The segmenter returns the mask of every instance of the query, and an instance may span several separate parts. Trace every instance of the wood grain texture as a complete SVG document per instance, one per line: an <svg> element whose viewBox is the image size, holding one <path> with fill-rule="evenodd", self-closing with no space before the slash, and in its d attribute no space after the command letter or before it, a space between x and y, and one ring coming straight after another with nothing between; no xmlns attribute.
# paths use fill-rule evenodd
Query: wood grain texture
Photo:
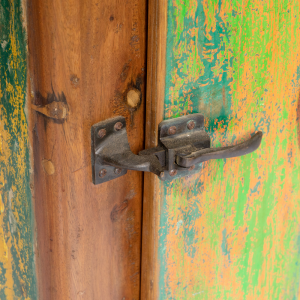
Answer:
<svg viewBox="0 0 300 300"><path fill-rule="evenodd" d="M165 73L166 67L165 63L166 47L167 13L167 0L148 0L148 43L147 47L148 51L147 60L147 97L146 108L145 143L146 149L157 145L158 131L158 125L163 119L163 110L165 90ZM158 293L158 287L156 279L159 273L159 264L157 264L158 231L159 227L159 218L161 202L160 191L162 190L160 180L154 175L150 173L145 173L144 178L143 220L142 247L142 265L141 288L141 299L157 299Z"/></svg>
<svg viewBox="0 0 300 300"><path fill-rule="evenodd" d="M211 161L203 163L201 172L197 175L172 181L155 187L153 203L160 203L157 217L160 226L152 229L153 249L152 261L148 262L156 271L152 285L157 292L147 299L299 299L299 236L300 174L298 137L300 74L299 42L300 38L299 1L274 0L270 1L214 1L190 0L184 1L168 0L168 22L166 50L166 69L164 107L164 119L200 112L205 115L205 126L212 139L212 147L225 146L241 142L258 130L263 131L264 136L261 148L254 153L241 158Z"/></svg>
<svg viewBox="0 0 300 300"><path fill-rule="evenodd" d="M27 100L27 61L26 24L21 0L0 0L0 7L0 93L0 220L0 299L4 300L19 299L24 300L37 299L36 278L34 254L34 221L31 189L32 185L32 168L31 163L28 130L28 120L26 112Z"/></svg>
<svg viewBox="0 0 300 300"><path fill-rule="evenodd" d="M40 299L96 299L114 300L119 299L139 299L140 289L141 216L142 196L142 173L130 171L124 177L95 187L92 182L90 129L93 124L117 115L122 115L126 117L129 142L133 153L142 150L144 141L144 96L146 30L145 26L146 10L146 2L142 0L125 1L117 0L92 1L76 0L28 0L30 66L32 107L31 113L34 150L35 200L37 231L37 247L38 283ZM127 105L127 92L131 89L141 90L142 104L133 108ZM66 118L55 118L48 109L53 101L68 107ZM47 109L37 111L35 107L47 107Z"/></svg>

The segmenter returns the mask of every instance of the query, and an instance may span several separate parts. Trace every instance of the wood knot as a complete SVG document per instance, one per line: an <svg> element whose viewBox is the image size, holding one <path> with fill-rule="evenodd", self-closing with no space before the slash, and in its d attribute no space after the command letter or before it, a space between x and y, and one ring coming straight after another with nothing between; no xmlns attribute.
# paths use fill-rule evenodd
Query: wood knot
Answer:
<svg viewBox="0 0 300 300"><path fill-rule="evenodd" d="M141 93L138 89L132 88L127 93L127 103L130 107L135 108L140 104L141 98Z"/></svg>
<svg viewBox="0 0 300 300"><path fill-rule="evenodd" d="M77 88L79 84L80 79L76 76L78 75L73 75L75 74L71 75L70 80L73 87Z"/></svg>
<svg viewBox="0 0 300 300"><path fill-rule="evenodd" d="M51 160L48 160L44 159L43 161L42 159L42 164L45 172L49 175L53 175L55 172L55 167Z"/></svg>
<svg viewBox="0 0 300 300"><path fill-rule="evenodd" d="M32 104L32 109L33 109L45 115L50 118L55 119L61 120L66 119L68 112L68 106L66 103L62 102L57 102L55 101L42 107Z"/></svg>

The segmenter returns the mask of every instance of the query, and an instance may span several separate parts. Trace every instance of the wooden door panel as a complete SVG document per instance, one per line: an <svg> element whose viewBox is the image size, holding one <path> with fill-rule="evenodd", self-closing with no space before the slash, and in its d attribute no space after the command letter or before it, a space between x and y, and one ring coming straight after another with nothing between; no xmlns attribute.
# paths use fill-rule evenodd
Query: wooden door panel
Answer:
<svg viewBox="0 0 300 300"><path fill-rule="evenodd" d="M244 157L204 162L198 175L175 180L169 183L161 183L151 175L145 176L145 189L143 235L142 299L293 299L299 297L299 203L300 196L299 181L300 177L299 154L299 103L300 69L299 46L300 30L298 1L191 1L172 1L150 1L150 7L159 7L165 10L149 16L149 25L157 33L150 35L149 55L157 58L148 72L148 82L157 87L157 93L148 92L147 104L155 114L147 117L150 124L146 131L148 147L156 142L156 124L161 120L199 112L205 115L205 128L210 135L214 147L231 145L249 138L251 133L260 130L264 133L262 145L257 151ZM164 70L164 79L156 76L160 67Z"/></svg>
<svg viewBox="0 0 300 300"><path fill-rule="evenodd" d="M143 149L144 123L145 38L146 1L142 0L128 1L85 1L81 0L51 1L29 0L28 5L30 70L31 88L31 114L34 151L35 205L37 229L37 254L38 286L41 299L139 299L140 287L140 264L142 177L141 173L129 171L126 176L95 187L92 182L91 153L91 125L117 115L122 115L126 117L129 140L133 152ZM132 89L140 90L142 95L138 106L132 107L127 102L127 92Z"/></svg>

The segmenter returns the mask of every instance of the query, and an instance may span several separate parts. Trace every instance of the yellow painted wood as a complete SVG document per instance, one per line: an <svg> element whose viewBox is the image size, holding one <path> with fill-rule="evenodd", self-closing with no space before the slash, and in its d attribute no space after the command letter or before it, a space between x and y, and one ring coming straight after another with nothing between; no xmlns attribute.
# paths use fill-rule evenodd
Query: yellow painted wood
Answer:
<svg viewBox="0 0 300 300"><path fill-rule="evenodd" d="M0 77L0 95L1 99L0 106L0 299L6 300L21 299L37 299L33 237L33 224L32 199L30 185L30 176L32 172L30 162L27 118L25 114L27 89L26 40L25 30L23 26L23 14L21 2L16 0L1 0L0 7Z"/></svg>

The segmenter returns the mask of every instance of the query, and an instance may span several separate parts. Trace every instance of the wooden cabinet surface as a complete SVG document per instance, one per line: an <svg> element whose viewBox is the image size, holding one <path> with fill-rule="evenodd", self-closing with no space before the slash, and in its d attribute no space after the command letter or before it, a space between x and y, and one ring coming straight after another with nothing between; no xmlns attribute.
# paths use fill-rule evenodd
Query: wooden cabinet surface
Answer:
<svg viewBox="0 0 300 300"><path fill-rule="evenodd" d="M246 1L232 0L109 0L1 0L0 4L0 84L0 299L87 300L263 299L295 299L299 297L300 153L299 117L300 113L300 3L295 0ZM201 112L205 118L205 129L211 138L213 147L229 146L244 141L257 131L264 132L261 147L253 153L237 158L212 160L202 163L200 172L162 183L154 174L131 171L117 179L98 185L92 184L91 126L114 116L125 116L129 143L133 153L156 146L158 139L158 125L161 121Z"/></svg>

